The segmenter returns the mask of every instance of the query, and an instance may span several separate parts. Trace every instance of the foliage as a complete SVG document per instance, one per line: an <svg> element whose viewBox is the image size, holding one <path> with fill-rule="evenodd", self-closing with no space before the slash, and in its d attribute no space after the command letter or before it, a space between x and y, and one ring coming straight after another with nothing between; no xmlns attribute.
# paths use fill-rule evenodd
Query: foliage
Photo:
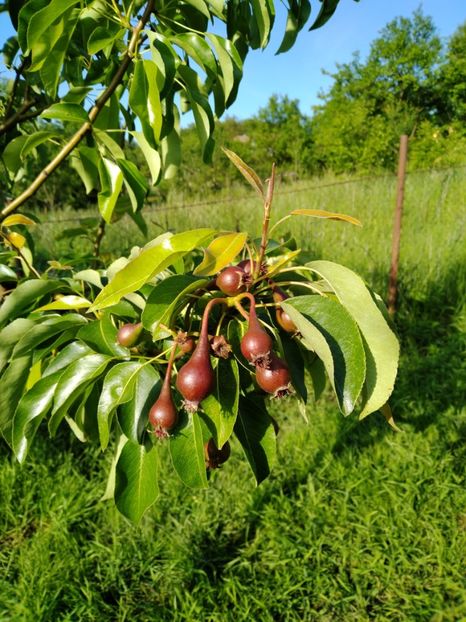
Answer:
<svg viewBox="0 0 466 622"><path fill-rule="evenodd" d="M193 115L203 160L210 161L214 144L215 121L235 100L242 74L245 57L250 49L263 48L268 44L275 17L273 0L243 0L225 3L221 0L191 0L179 3L146 1L68 0L29 0L1 5L1 10L8 10L17 34L4 43L3 50L7 67L17 74L9 83L1 100L3 115L0 130L1 159L10 184L9 196L18 192L17 183L26 171L31 178L31 161L44 144L57 144L56 154L19 196L14 197L1 213L3 218L17 209L38 190L56 168L69 156L88 193L97 193L100 215L107 222L125 212L139 213L150 186L173 177L180 162L180 114L190 110ZM290 2L286 34L280 52L289 49L310 16L311 4L309 0ZM134 141L146 161L151 181L142 176L125 150L127 141ZM335 11L339 1L324 0L310 28L321 27ZM224 34L217 34L221 23Z"/></svg>
<svg viewBox="0 0 466 622"><path fill-rule="evenodd" d="M452 158L448 158L448 146L454 152L456 147L456 134L464 135L464 128L459 101L466 82L466 72L461 51L464 37L463 26L451 37L446 56L431 18L424 16L418 9L411 18L398 18L389 23L372 43L367 59L363 62L358 54L354 55L352 62L339 65L332 76L334 82L328 92L322 95L323 103L315 108L312 124L313 138L316 152L315 157L320 164L337 172L356 170L393 169L396 161L398 140L401 133L410 134L414 157L414 166L422 162L422 154L431 149L434 155L424 165L437 164L446 153L444 164L450 163ZM439 134L451 138L447 145L438 143Z"/></svg>
<svg viewBox="0 0 466 622"><path fill-rule="evenodd" d="M9 264L19 260L30 274L13 285L0 308L1 377L5 388L1 397L1 432L20 462L24 461L39 426L47 418L50 435L54 436L65 421L80 440L98 442L103 450L112 445L115 454L107 492L121 512L136 523L158 496L157 482L159 442L168 442L174 468L181 480L194 489L205 487L215 460L204 453L211 438L220 451L234 435L242 446L258 483L270 473L276 455L274 422L268 413L267 393L278 400L293 391L303 411L311 388L319 396L326 371L339 408L345 416L357 411L361 418L385 407L395 381L399 344L385 318L380 301L354 272L331 261L314 261L300 266L294 242L270 240L269 224L274 185L274 168L266 188L256 173L233 152L225 152L263 200L263 226L259 241L244 233L227 233L205 228L173 234L166 233L117 260L105 270L55 271L53 265L44 276L36 272L22 233L32 222L21 215L10 215L4 222L2 234L11 251L4 254L3 276L6 282L16 277ZM314 217L360 224L356 218L326 210L295 210L275 223L274 228L289 219ZM179 414L179 421L166 426L151 418L155 405L166 409L167 393ZM239 282L227 290L217 275L229 271L239 275ZM253 331L267 347L246 352L245 345ZM194 352L187 359L182 346L190 336L198 339ZM120 328L129 324L135 338L122 337ZM186 385L184 379L189 367L192 380ZM269 375L266 385L259 379ZM275 373L278 360L281 372ZM175 376L177 391L172 390Z"/></svg>

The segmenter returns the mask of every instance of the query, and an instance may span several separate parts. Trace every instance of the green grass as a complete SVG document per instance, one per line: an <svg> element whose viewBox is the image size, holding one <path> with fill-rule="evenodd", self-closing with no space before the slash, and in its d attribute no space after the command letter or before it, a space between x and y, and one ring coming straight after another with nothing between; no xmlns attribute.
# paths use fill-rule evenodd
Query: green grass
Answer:
<svg viewBox="0 0 466 622"><path fill-rule="evenodd" d="M402 433L394 434L378 414L360 422L340 416L330 393L308 409L309 424L298 415L292 401L273 407L280 425L278 462L270 479L256 488L238 444L233 445L232 458L215 475L208 490L191 492L178 481L166 454L162 459L161 497L137 528L127 523L109 502L101 502L109 457L78 443L64 428L53 442L41 433L25 467L20 467L3 450L0 461L0 622L93 621L312 622L418 621L451 622L466 620L466 433L464 341L464 221L466 189L465 171L445 171L408 177L401 259L400 308L396 321L402 345L400 372L391 404ZM362 230L340 223L296 219L292 231L310 254L341 262L359 271L384 294L389 261L395 180L383 180L277 195L275 217L297 207L318 207L353 214L365 222ZM259 228L259 207L249 200L230 208L166 212L168 228L211 225L234 229L236 217L247 232ZM120 227L110 228L106 250L125 249L132 243Z"/></svg>

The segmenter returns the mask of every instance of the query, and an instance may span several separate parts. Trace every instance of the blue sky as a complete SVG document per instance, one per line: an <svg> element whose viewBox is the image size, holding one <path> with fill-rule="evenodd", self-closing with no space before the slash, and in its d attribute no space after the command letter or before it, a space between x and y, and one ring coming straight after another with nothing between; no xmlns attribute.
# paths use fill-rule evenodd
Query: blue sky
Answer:
<svg viewBox="0 0 466 622"><path fill-rule="evenodd" d="M318 103L317 93L330 85L331 79L321 73L322 68L332 71L337 63L350 61L354 51L359 50L363 57L367 54L370 44L384 26L398 15L411 16L414 10L421 7L424 13L431 16L441 37L449 37L466 18L466 0L359 0L341 0L334 16L323 28L309 32L306 27L301 33L295 45L289 52L276 56L275 52L278 48L283 34L286 17L286 11L280 1L276 1L277 17L270 45L265 51L252 51L246 60L243 79L237 100L227 112L229 116L244 118L254 115L260 107L265 106L271 94L283 94L300 101L301 111L310 115L312 106ZM7 13L0 13L0 38L2 42L13 33ZM316 7L316 0L311 3Z"/></svg>

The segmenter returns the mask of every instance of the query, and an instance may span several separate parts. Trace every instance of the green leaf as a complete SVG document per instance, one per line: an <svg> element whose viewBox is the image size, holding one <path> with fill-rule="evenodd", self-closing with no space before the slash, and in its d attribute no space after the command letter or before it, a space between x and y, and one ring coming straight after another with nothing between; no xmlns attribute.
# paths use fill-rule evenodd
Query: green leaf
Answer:
<svg viewBox="0 0 466 622"><path fill-rule="evenodd" d="M54 393L59 379L63 372L60 369L53 374L43 377L26 393L23 396L19 402L14 416L12 430L12 447L17 459L20 463L24 462L35 434L42 420L50 409L52 404Z"/></svg>
<svg viewBox="0 0 466 622"><path fill-rule="evenodd" d="M57 371L61 370L78 360L89 354L93 353L91 349L85 344L78 341L73 341L61 350L48 364L46 368L43 372L43 376L54 374Z"/></svg>
<svg viewBox="0 0 466 622"><path fill-rule="evenodd" d="M70 157L70 164L76 171L80 177L85 187L86 193L88 194L93 190L98 188L99 178L99 162L100 158L97 149L83 145L81 145L78 149L73 152Z"/></svg>
<svg viewBox="0 0 466 622"><path fill-rule="evenodd" d="M17 343L35 324L34 320L19 318L6 325L0 332L0 373L1 373L9 361L11 353Z"/></svg>
<svg viewBox="0 0 466 622"><path fill-rule="evenodd" d="M321 8L318 15L316 19L313 23L309 30L313 30L319 28L325 24L331 17L335 11L338 5L339 0L321 0L322 4Z"/></svg>
<svg viewBox="0 0 466 622"><path fill-rule="evenodd" d="M118 159L117 163L123 173L123 179L131 201L133 211L136 211L142 208L148 191L148 185L144 176L133 162L123 159Z"/></svg>
<svg viewBox="0 0 466 622"><path fill-rule="evenodd" d="M207 486L207 479L204 452L204 447L202 429L197 412L188 416L184 411L180 415L180 421L174 433L169 439L170 453L174 467L178 475L185 485L192 488L202 488Z"/></svg>
<svg viewBox="0 0 466 622"><path fill-rule="evenodd" d="M237 71L238 67L241 71L241 63L238 64L234 61L240 60L232 57L226 43L225 39L217 35L210 33L206 33L206 35L213 45L218 58L219 66L220 64L222 83L222 88L224 95L224 103L228 104L230 96L238 80Z"/></svg>
<svg viewBox="0 0 466 622"><path fill-rule="evenodd" d="M87 42L87 49L89 54L93 55L102 50L110 46L126 32L125 29L120 29L117 24L108 23L106 26L97 26L95 30L91 34Z"/></svg>
<svg viewBox="0 0 466 622"><path fill-rule="evenodd" d="M365 403L360 415L360 419L378 410L386 403L392 392L397 372L399 352L399 344L395 335L388 325L384 317L361 278L346 267L327 261L314 261L307 265L329 283L341 303L347 310L357 323L362 334L366 353L366 363L367 367L364 391L365 395Z"/></svg>
<svg viewBox="0 0 466 622"><path fill-rule="evenodd" d="M19 170L22 165L22 158L21 156L23 148L29 137L25 135L20 135L10 141L5 148L2 155L3 162L10 173L15 174Z"/></svg>
<svg viewBox="0 0 466 622"><path fill-rule="evenodd" d="M173 179L176 175L181 162L181 142L179 132L175 127L169 134L162 139L160 148L161 154L163 173L163 179L168 180Z"/></svg>
<svg viewBox="0 0 466 622"><path fill-rule="evenodd" d="M13 350L12 357L18 357L36 349L40 344L48 340L58 334L66 331L71 328L77 328L81 325L86 323L85 318L77 314L68 314L63 316L51 316L40 323L34 326L25 334L22 337L15 346Z"/></svg>
<svg viewBox="0 0 466 622"><path fill-rule="evenodd" d="M215 58L211 49L203 37L196 33L191 32L189 33L184 33L171 37L172 44L177 46L184 50L206 73L210 77L214 79L217 77L217 64Z"/></svg>
<svg viewBox="0 0 466 622"><path fill-rule="evenodd" d="M262 199L265 197L264 190L262 182L254 170L247 165L237 154L230 150L222 147L222 150L225 154L232 162L250 184L257 192Z"/></svg>
<svg viewBox="0 0 466 622"><path fill-rule="evenodd" d="M160 176L162 164L161 157L158 151L151 146L145 137L143 132L133 132L133 136L135 137L142 152L145 158L151 175L152 183L154 186L158 181Z"/></svg>
<svg viewBox="0 0 466 622"><path fill-rule="evenodd" d="M79 0L51 0L41 9L35 12L30 18L27 30L27 47L33 51L33 59L37 53L36 51L41 50L44 43L44 37L54 22L60 17L65 14L74 6L79 3ZM43 51L46 55L47 50Z"/></svg>
<svg viewBox="0 0 466 622"><path fill-rule="evenodd" d="M288 12L287 20L284 37L276 54L282 53L288 51L294 44L298 34L308 19L311 13L311 6L309 0L290 0L290 8Z"/></svg>
<svg viewBox="0 0 466 622"><path fill-rule="evenodd" d="M110 223L115 206L123 185L123 173L119 165L104 157L100 160L98 169L102 188L98 195L98 200L99 210L104 220L108 223Z"/></svg>
<svg viewBox="0 0 466 622"><path fill-rule="evenodd" d="M283 350L284 359L286 360L290 371L292 385L304 403L307 403L307 390L305 382L305 367L301 348L297 345L296 341L286 334L280 333L280 340Z"/></svg>
<svg viewBox="0 0 466 622"><path fill-rule="evenodd" d="M365 355L363 343L357 326L353 319L344 307L337 301L317 295L291 297L281 304L282 308L288 313L302 335L302 343L309 349L315 352L323 362L337 398L340 409L344 415L349 415L354 409L365 379Z"/></svg>
<svg viewBox="0 0 466 622"><path fill-rule="evenodd" d="M138 60L135 65L129 96L129 104L131 108L138 117L140 121L145 138L152 147L156 148L160 138L162 123L162 111L159 91L157 85L157 65L151 60Z"/></svg>
<svg viewBox="0 0 466 622"><path fill-rule="evenodd" d="M110 434L111 420L113 414L119 405L128 401L133 398L134 387L136 378L143 364L139 362L133 361L120 363L111 368L105 378L99 401L97 416L100 442L102 450L105 450L108 444Z"/></svg>
<svg viewBox="0 0 466 622"><path fill-rule="evenodd" d="M117 334L118 330L111 320L109 313L104 313L100 319L91 322L81 328L77 333L77 337L86 343L96 352L122 358L128 358L130 354L129 350L117 343Z"/></svg>
<svg viewBox="0 0 466 622"><path fill-rule="evenodd" d="M203 410L213 425L215 430L214 439L218 447L222 447L232 434L238 413L239 395L239 376L238 363L232 358L227 359L219 359L215 372L216 383L213 393L203 400L202 405Z"/></svg>
<svg viewBox="0 0 466 622"><path fill-rule="evenodd" d="M33 303L45 295L55 290L59 291L64 287L64 283L57 280L31 279L22 283L9 294L4 300L0 309L0 326L18 316Z"/></svg>
<svg viewBox="0 0 466 622"><path fill-rule="evenodd" d="M87 308L91 305L90 301L80 296L76 295L65 295L49 303L38 308L34 311L59 310L72 310L83 309Z"/></svg>
<svg viewBox="0 0 466 622"><path fill-rule="evenodd" d="M253 15L258 28L260 40L259 46L263 48L267 45L274 19L273 3L270 3L265 0L251 0Z"/></svg>
<svg viewBox="0 0 466 622"><path fill-rule="evenodd" d="M40 69L40 75L45 91L51 98L55 98L57 94L58 85L63 67L64 60L79 17L79 9L73 9L67 13L61 18L60 23L63 24L63 33L52 47L52 42L46 43L47 36L44 39L45 48L49 47L46 55L46 59Z"/></svg>
<svg viewBox="0 0 466 622"><path fill-rule="evenodd" d="M41 113L41 117L47 119L56 119L69 122L69 121L81 123L88 121L88 116L85 110L79 104L73 103L57 103L52 105Z"/></svg>
<svg viewBox="0 0 466 622"><path fill-rule="evenodd" d="M229 233L220 236L213 240L205 250L203 260L192 273L196 275L205 276L215 274L230 263L242 250L246 242L248 235L247 233Z"/></svg>
<svg viewBox="0 0 466 622"><path fill-rule="evenodd" d="M11 437L10 433L13 417L19 397L22 393L26 384L29 374L32 362L32 354L27 354L19 358L14 359L6 369L1 378L2 391L0 393L0 432L9 444Z"/></svg>
<svg viewBox="0 0 466 622"><path fill-rule="evenodd" d="M159 494L158 479L158 462L156 448L148 441L143 446L128 440L122 449L116 465L115 502L118 510L131 521L137 524L145 512L156 500Z"/></svg>
<svg viewBox="0 0 466 622"><path fill-rule="evenodd" d="M159 244L144 248L137 257L127 263L114 277L110 282L99 294L90 310L93 311L110 306L118 302L123 296L140 288L154 276L170 265L176 260L183 256L211 237L216 232L211 229L199 229L174 235L169 238L164 238Z"/></svg>
<svg viewBox="0 0 466 622"><path fill-rule="evenodd" d="M324 210L310 209L299 209L291 211L291 215L302 215L325 219L336 220L344 221L358 226L362 226L362 224L359 220L354 217L347 215L339 213L329 212Z"/></svg>
<svg viewBox="0 0 466 622"><path fill-rule="evenodd" d="M238 417L234 429L236 435L241 444L258 484L268 477L270 473L276 457L276 436L272 418L267 414L263 399L250 397L240 397Z"/></svg>
<svg viewBox="0 0 466 622"><path fill-rule="evenodd" d="M82 395L91 382L95 380L102 374L109 363L112 359L107 356L99 354L89 354L74 362L69 365L62 375L59 381L55 392L53 409L51 417L49 421L49 429L52 436L56 433L58 426L65 415L68 409L76 399Z"/></svg>
<svg viewBox="0 0 466 622"><path fill-rule="evenodd" d="M147 426L149 411L156 400L161 388L161 382L158 372L150 365L144 365L140 370L136 377L134 385L133 397L123 404L118 407L117 415L120 426L125 436L137 443L141 443Z"/></svg>
<svg viewBox="0 0 466 622"><path fill-rule="evenodd" d="M190 275L174 275L168 277L157 283L147 298L146 305L142 313L141 318L144 327L152 333L154 340L158 338L160 332L162 332L162 337L167 335L164 330L159 328L160 324L170 326L172 316L179 305L189 293L205 285L207 281L201 278L197 278Z"/></svg>

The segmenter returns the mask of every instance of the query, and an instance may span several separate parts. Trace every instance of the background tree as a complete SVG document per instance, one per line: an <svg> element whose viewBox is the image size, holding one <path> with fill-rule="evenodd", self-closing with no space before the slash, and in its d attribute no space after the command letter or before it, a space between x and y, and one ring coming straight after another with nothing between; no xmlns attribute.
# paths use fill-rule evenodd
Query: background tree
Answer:
<svg viewBox="0 0 466 622"><path fill-rule="evenodd" d="M390 22L372 44L366 61L362 61L359 54L355 54L351 62L337 66L337 73L331 74L333 83L329 91L321 95L323 104L315 108L312 126L314 133L316 156L321 164L336 171L377 168L392 168L395 162L399 134L414 135L420 124L426 121L431 122L438 112L437 104L436 75L438 66L442 59L442 46L431 18L416 10L412 18L401 17Z"/></svg>

